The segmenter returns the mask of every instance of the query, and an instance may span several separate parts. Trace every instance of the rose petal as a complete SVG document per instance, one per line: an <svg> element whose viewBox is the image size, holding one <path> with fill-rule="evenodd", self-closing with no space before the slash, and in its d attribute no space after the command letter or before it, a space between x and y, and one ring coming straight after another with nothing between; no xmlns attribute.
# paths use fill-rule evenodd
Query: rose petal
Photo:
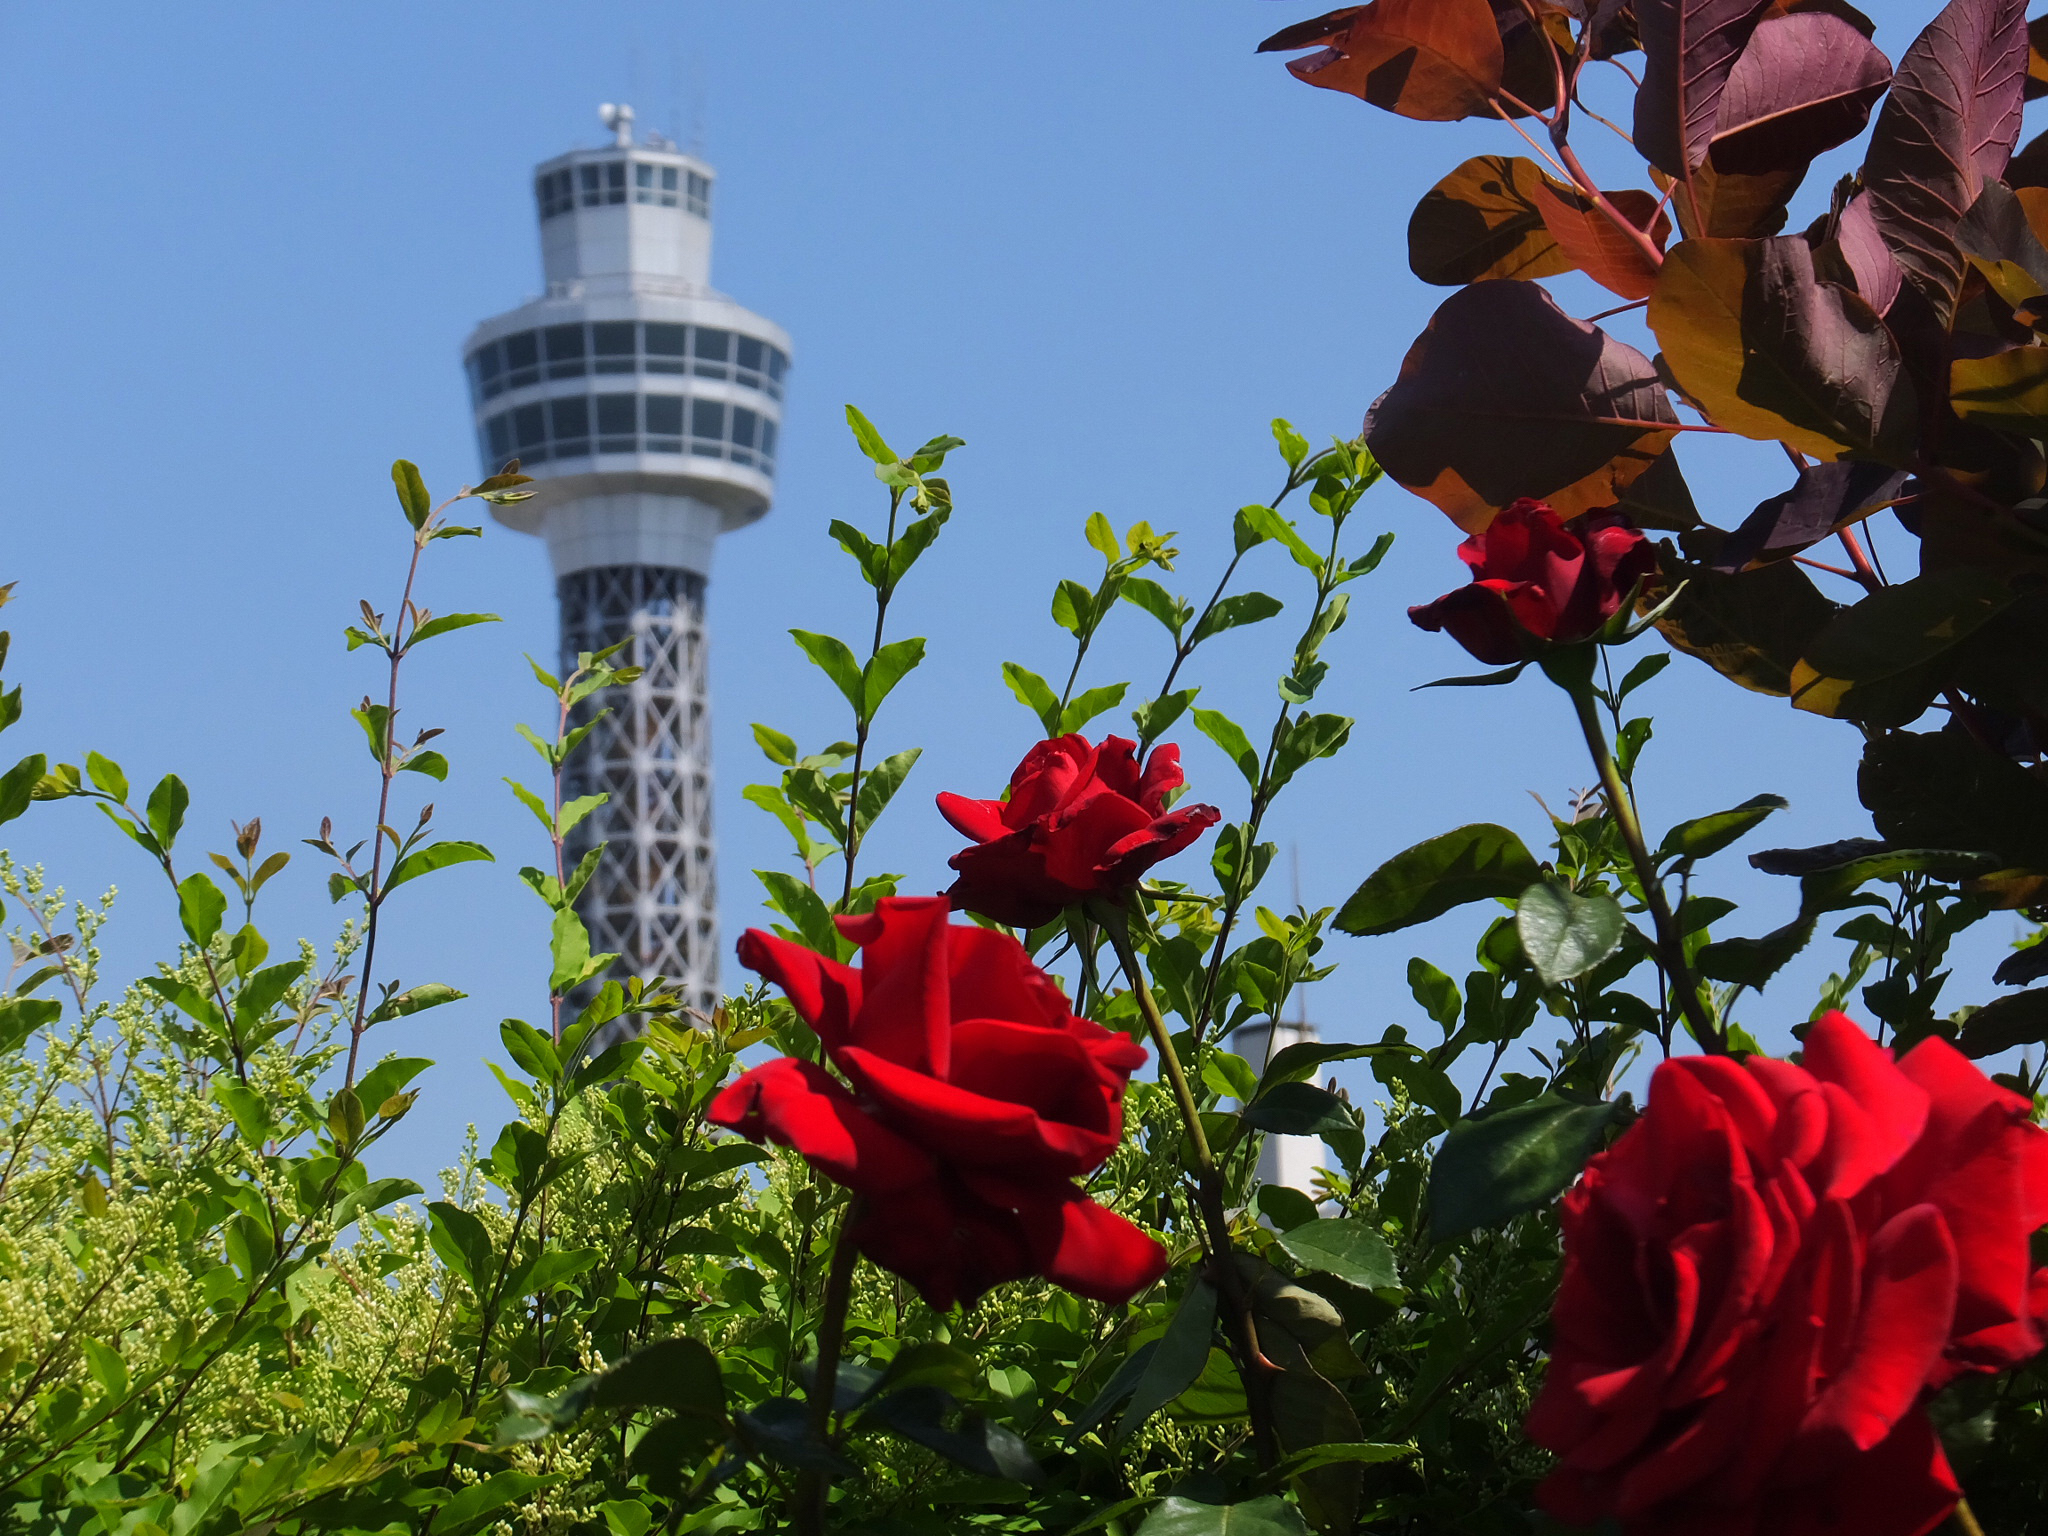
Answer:
<svg viewBox="0 0 2048 1536"><path fill-rule="evenodd" d="M968 1091L850 1046L836 1059L897 1127L954 1166L964 1168L1014 1168L1021 1172L1070 1176L1092 1171L1114 1150L1118 1137L1105 1128L1077 1126L1043 1119L1028 1106ZM1040 1049L1070 1048L1085 1061L1085 1054L1064 1036L1034 1033Z"/></svg>
<svg viewBox="0 0 2048 1536"><path fill-rule="evenodd" d="M1011 830L1003 820L1005 805L1002 801L974 800L948 792L940 792L935 799L941 815L958 831L977 843L986 843L1006 835Z"/></svg>
<svg viewBox="0 0 2048 1536"><path fill-rule="evenodd" d="M741 963L781 987L800 1015L829 1050L844 1042L861 1003L862 987L860 972L791 941L755 928L744 932L736 950Z"/></svg>
<svg viewBox="0 0 2048 1536"><path fill-rule="evenodd" d="M861 944L862 1002L846 1035L846 1044L915 1071L927 1071L944 1077L949 1065L951 1014L947 937L950 908L946 897L884 898L872 914L839 921L841 930Z"/></svg>
<svg viewBox="0 0 2048 1536"><path fill-rule="evenodd" d="M1904 1156L1926 1125L1929 1096L1895 1065L1889 1053L1837 1010L1815 1022L1804 1039L1803 1065L1818 1081L1841 1089L1842 1099L1831 1097L1830 1142L1822 1157L1830 1160L1830 1176L1813 1180L1821 1196L1849 1197ZM1859 1114L1843 1113L1845 1099Z"/></svg>
<svg viewBox="0 0 2048 1536"><path fill-rule="evenodd" d="M1015 1211L1030 1245L1036 1270L1050 1280L1079 1295L1110 1305L1121 1305L1162 1277L1170 1265L1165 1248L1134 1224L1089 1199L1079 1188L1067 1181L1026 1181L964 1173L963 1182L982 1198Z"/></svg>
<svg viewBox="0 0 2048 1536"><path fill-rule="evenodd" d="M885 1195L932 1177L933 1161L919 1148L864 1112L844 1086L813 1062L784 1057L748 1071L716 1096L705 1113L709 1122L759 1142L768 1141L794 1149L826 1176L859 1193Z"/></svg>

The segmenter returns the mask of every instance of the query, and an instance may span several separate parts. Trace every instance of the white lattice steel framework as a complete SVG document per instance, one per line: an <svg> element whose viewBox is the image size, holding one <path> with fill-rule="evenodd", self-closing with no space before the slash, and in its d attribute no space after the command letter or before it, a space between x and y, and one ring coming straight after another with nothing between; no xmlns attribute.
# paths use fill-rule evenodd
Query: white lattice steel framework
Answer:
<svg viewBox="0 0 2048 1536"><path fill-rule="evenodd" d="M568 794L608 793L609 801L576 829L577 856L602 843L605 855L578 903L595 950L619 953L614 976L667 977L707 1012L718 1000L719 961L704 598L716 538L763 516L771 505L790 341L784 330L710 287L712 167L657 136L635 140L630 109L607 109L609 143L560 155L536 168L534 184L546 293L477 326L463 347L482 461L489 472L515 456L535 481L531 500L492 511L501 523L545 538L560 603L562 666L630 637L629 660L644 676L587 703L612 710L568 763Z"/></svg>
<svg viewBox="0 0 2048 1536"><path fill-rule="evenodd" d="M645 669L637 681L583 701L575 724L608 710L566 767L565 795L607 794L610 798L572 833L571 866L601 842L606 850L578 905L595 950L618 952L620 972L648 977L659 975L686 980L694 1005L708 1012L718 1000L719 957L703 576L681 568L634 565L585 568L558 580L563 676L575 668L577 657L631 639L632 645L612 661Z"/></svg>

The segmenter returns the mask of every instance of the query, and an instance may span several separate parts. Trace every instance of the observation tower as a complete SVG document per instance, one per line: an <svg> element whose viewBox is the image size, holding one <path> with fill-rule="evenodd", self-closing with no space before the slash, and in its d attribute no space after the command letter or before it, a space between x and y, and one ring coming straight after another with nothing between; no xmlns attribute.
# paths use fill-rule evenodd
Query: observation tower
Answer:
<svg viewBox="0 0 2048 1536"><path fill-rule="evenodd" d="M533 178L546 292L475 327L462 348L485 473L516 457L535 481L531 500L491 509L500 523L546 540L559 606L563 675L579 655L632 639L617 661L645 669L639 680L580 706L582 719L604 706L611 711L569 761L566 797L608 792L611 798L572 832L571 864L600 843L606 851L577 904L596 950L618 952L614 975L665 976L684 985L693 1005L709 1011L718 998L718 940L704 600L717 535L760 519L770 507L790 341L785 331L710 287L712 168L658 135L635 139L632 108L606 105L601 114L612 140L602 148L570 151L538 166Z"/></svg>

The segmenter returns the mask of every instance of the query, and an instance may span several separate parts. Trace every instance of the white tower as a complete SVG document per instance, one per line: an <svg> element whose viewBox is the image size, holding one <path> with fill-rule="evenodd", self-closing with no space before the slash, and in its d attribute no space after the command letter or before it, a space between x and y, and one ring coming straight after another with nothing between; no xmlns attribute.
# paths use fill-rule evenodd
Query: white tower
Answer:
<svg viewBox="0 0 2048 1536"><path fill-rule="evenodd" d="M1316 1171L1332 1165L1326 1148L1318 1137L1267 1134L1261 1149L1256 1175L1260 1184L1284 1185L1313 1196ZM1274 1055L1291 1045L1320 1042L1317 1026L1303 1019L1297 1022L1259 1023L1239 1028L1231 1037L1232 1049L1250 1063L1254 1071L1262 1074Z"/></svg>
<svg viewBox="0 0 2048 1536"><path fill-rule="evenodd" d="M718 999L718 944L704 605L714 539L769 510L790 341L784 330L710 288L712 168L657 136L635 143L631 108L606 106L601 113L613 141L601 149L573 151L537 166L535 184L546 294L477 326L463 347L485 472L516 458L535 479L533 499L492 511L503 524L545 538L557 586L563 665L629 637L635 644L617 659L646 669L638 681L595 702L612 710L570 761L569 796L608 791L611 800L576 829L576 857L601 842L607 851L578 904L595 949L619 952L618 973L683 981L694 1004L708 1010Z"/></svg>

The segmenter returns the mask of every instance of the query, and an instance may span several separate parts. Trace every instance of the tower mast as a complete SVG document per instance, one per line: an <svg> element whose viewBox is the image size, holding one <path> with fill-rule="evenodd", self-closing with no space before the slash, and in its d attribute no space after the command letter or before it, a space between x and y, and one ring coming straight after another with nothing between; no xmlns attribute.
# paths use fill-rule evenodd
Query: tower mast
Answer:
<svg viewBox="0 0 2048 1536"><path fill-rule="evenodd" d="M640 679L579 708L611 710L569 762L567 796L607 792L611 798L572 832L571 860L602 844L603 858L577 904L596 950L618 952L615 975L668 976L705 1012L717 1003L719 954L704 601L716 536L759 519L770 508L790 339L781 328L710 288L712 167L655 134L636 142L632 108L607 104L601 112L611 143L558 156L535 169L545 295L479 324L463 346L483 467L490 473L515 456L534 481L532 499L492 510L501 523L544 538L555 577L564 675L579 654L631 640L618 662L644 668Z"/></svg>

